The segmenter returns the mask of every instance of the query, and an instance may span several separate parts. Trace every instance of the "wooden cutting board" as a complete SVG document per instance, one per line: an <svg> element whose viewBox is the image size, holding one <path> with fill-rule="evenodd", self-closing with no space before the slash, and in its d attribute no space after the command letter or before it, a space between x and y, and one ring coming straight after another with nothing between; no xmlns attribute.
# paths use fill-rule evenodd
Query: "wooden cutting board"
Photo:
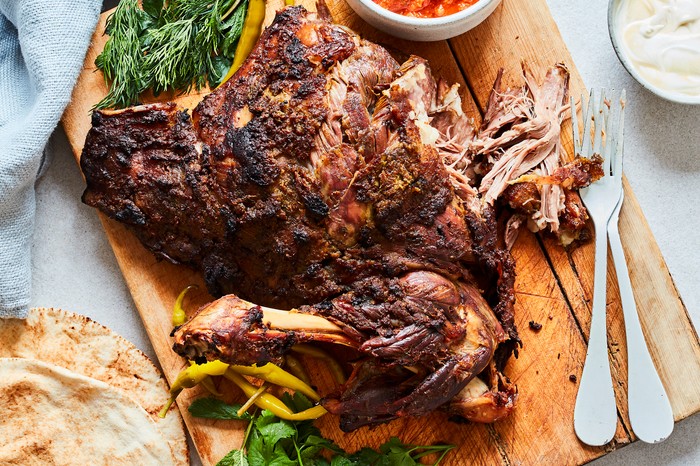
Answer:
<svg viewBox="0 0 700 466"><path fill-rule="evenodd" d="M493 425L453 424L440 412L420 419L398 420L370 431L367 427L346 435L337 428L337 419L328 415L317 422L323 433L351 452L362 446L376 447L395 434L405 442L423 444L446 442L458 445L443 464L558 464L582 464L635 440L629 421L626 404L627 360L621 308L613 266L608 266L608 304L609 350L618 405L618 428L614 439L607 447L593 448L579 443L573 431L573 407L585 355L590 320L594 259L592 242L570 252L559 247L551 238L522 232L513 250L517 265L517 322L524 345L519 358L511 360L505 372L519 385L518 407L512 416ZM560 61L566 64L572 73L572 95L577 95L585 88L544 0L505 0L487 21L469 33L445 42L415 43L392 38L368 26L341 0L327 0L335 20L398 53L421 55L429 60L436 75L460 84L465 111L478 121L499 68L504 67L506 82L521 86L520 62L525 59L537 76L543 76L548 67ZM620 229L645 336L671 401L676 421L700 411L700 343L630 186L625 184L626 191ZM178 293L189 283L204 285L195 272L155 259L123 226L100 215L106 232L151 341L168 380L172 381L185 362L171 351L171 308ZM100 73L95 73L94 60L103 47L105 14L97 29L71 102L62 121L75 155L79 158L90 123L90 108L107 92ZM198 393L197 389L183 393L179 401L186 422L204 464L214 464L230 450L241 446L243 424L239 422L209 421L191 418L185 409ZM305 360L322 390L331 383L326 371ZM187 298L186 307L195 309L212 298L202 291ZM192 109L201 96L193 95L177 98L179 104ZM268 1L268 24L283 1ZM530 320L543 325L537 333L528 327ZM567 149L571 149L570 129L564 128ZM303 0L313 10L313 1ZM241 396L232 390L228 397Z"/></svg>

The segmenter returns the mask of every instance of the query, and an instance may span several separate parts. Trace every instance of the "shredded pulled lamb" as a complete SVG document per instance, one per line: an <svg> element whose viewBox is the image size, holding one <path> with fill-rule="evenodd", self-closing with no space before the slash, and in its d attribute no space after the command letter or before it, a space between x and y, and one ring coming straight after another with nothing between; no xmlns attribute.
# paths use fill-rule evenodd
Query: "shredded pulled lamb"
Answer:
<svg viewBox="0 0 700 466"><path fill-rule="evenodd" d="M530 230L535 232L547 229L558 236L562 244L567 246L587 233L585 229L588 214L575 190L586 186L603 176L600 158L590 160L579 157L567 163L561 140L561 125L564 114L571 109L567 106L569 73L564 64L558 64L547 72L543 83L539 85L525 64L523 64L524 86L520 89L503 89L501 84L503 69L499 73L491 93L481 129L470 146L483 176L479 184L479 190L485 202L493 204L501 197L514 212L506 229L506 241L509 247L514 243L518 226L526 221Z"/></svg>
<svg viewBox="0 0 700 466"><path fill-rule="evenodd" d="M564 66L553 67L540 87L528 72L523 90L502 90L498 78L481 129L477 132L462 107L457 87L435 80L426 61L414 56L401 65L384 49L300 6L281 10L240 70L224 85L206 97L190 115L172 103L146 105L121 111L95 112L80 163L88 184L82 200L124 224L157 256L201 271L212 294L221 298L204 307L174 334L174 350L191 360L216 359L235 364L278 363L294 344L306 341L336 342L354 348L358 356L349 380L321 400L328 411L339 415L344 430L441 409L473 421L491 422L506 416L513 408L518 392L502 371L519 343L513 315L514 265L496 215L502 208L526 218L531 227L575 235L584 227L586 214L574 190L595 178L595 163L581 160L563 165L559 134L568 78ZM310 316L328 323L324 329L287 327L272 315Z"/></svg>

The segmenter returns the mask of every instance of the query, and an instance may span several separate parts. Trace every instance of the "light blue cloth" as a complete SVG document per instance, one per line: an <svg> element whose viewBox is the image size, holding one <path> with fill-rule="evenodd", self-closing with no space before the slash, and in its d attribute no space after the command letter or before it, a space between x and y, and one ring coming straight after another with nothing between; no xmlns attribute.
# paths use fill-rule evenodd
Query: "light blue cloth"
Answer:
<svg viewBox="0 0 700 466"><path fill-rule="evenodd" d="M0 317L25 317L30 300L31 270L30 249L34 226L35 204L34 184L42 167L44 147L68 103L101 8L101 0L0 0Z"/></svg>

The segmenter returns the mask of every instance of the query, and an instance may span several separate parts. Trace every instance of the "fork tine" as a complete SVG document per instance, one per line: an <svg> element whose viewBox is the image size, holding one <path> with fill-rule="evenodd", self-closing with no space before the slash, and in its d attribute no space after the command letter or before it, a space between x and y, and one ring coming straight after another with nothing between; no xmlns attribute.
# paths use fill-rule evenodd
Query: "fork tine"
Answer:
<svg viewBox="0 0 700 466"><path fill-rule="evenodd" d="M605 150L605 156L610 157L611 165L611 173L615 178L619 177L622 169L621 150L622 152L622 140L620 131L624 116L623 112L622 95L617 101L613 100L611 103L611 111L610 120L606 126L608 138Z"/></svg>
<svg viewBox="0 0 700 466"><path fill-rule="evenodd" d="M594 137L593 154L599 154L603 159L603 169L605 174L610 174L611 157L607 131L610 121L608 109L606 102L606 89L599 89L599 99L595 100L594 128ZM603 149L603 141L604 137L607 142Z"/></svg>
<svg viewBox="0 0 700 466"><path fill-rule="evenodd" d="M581 153L592 155L591 127L593 123L594 103L594 91L595 90L591 89L587 105L587 110L583 113L582 118L584 123L583 132L583 138L581 142ZM582 103L583 101L583 95L582 97Z"/></svg>
<svg viewBox="0 0 700 466"><path fill-rule="evenodd" d="M617 159L616 157L617 153L617 144L618 146L617 134L620 112L619 105L616 105L616 101L612 101L611 106L611 111L610 120L606 128L608 139L605 150L605 157L609 158L612 166L610 174L614 175L615 173L614 168L616 167Z"/></svg>
<svg viewBox="0 0 700 466"><path fill-rule="evenodd" d="M626 92L623 88L618 102L619 106L619 111L618 126L616 136L616 147L614 155L615 161L613 175L621 178L623 171L623 157L624 135L624 112L626 101Z"/></svg>
<svg viewBox="0 0 700 466"><path fill-rule="evenodd" d="M606 138L605 146L603 152L601 155L604 159L604 170L607 175L614 174L613 168L616 162L617 135L617 131L619 115L619 109L614 100L610 104L608 118L605 126Z"/></svg>
<svg viewBox="0 0 700 466"><path fill-rule="evenodd" d="M582 147L579 130L579 122L577 116L577 109L574 96L570 97L571 119L572 127L573 131L574 147L575 156L581 154ZM580 103L583 111L583 95L582 95Z"/></svg>
<svg viewBox="0 0 700 466"><path fill-rule="evenodd" d="M593 147L593 153L602 154L602 147L603 131L605 127L605 121L603 121L603 111L605 95L605 89L600 89L598 98L594 102L594 112L593 116L594 124Z"/></svg>

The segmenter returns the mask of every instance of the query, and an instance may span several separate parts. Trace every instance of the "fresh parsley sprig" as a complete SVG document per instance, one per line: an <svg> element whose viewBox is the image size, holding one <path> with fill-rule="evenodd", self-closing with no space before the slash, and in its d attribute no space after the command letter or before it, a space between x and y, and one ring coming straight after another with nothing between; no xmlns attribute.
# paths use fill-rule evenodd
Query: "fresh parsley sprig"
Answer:
<svg viewBox="0 0 700 466"><path fill-rule="evenodd" d="M208 84L212 87L218 86L232 64L236 44L242 32L248 0L171 0L164 4L164 0L142 0L143 9L139 8L138 0L122 0L112 15L108 18L105 33L110 36L102 53L97 57L95 64L103 73L110 86L107 96L94 107L99 108L123 108L138 103L142 93L150 88L156 96L164 91L189 92L192 88L199 89Z"/></svg>
<svg viewBox="0 0 700 466"><path fill-rule="evenodd" d="M394 436L377 450L364 448L354 454L348 454L332 441L323 437L312 421L293 422L280 419L270 412L265 410L260 413L252 416L244 437L243 448L233 450L218 462L216 466L263 466L268 465L285 466L411 466L420 464L418 460L428 455L435 454L440 455L433 464L438 465L454 445L443 445L421 446L405 444ZM195 416L217 419L241 419L236 413L240 407L228 404L213 398L203 398L194 401L188 410ZM302 411L311 407L312 403L303 395L296 393L292 396L285 393L282 399L288 407L296 412ZM330 460L321 454L325 451L331 452Z"/></svg>

